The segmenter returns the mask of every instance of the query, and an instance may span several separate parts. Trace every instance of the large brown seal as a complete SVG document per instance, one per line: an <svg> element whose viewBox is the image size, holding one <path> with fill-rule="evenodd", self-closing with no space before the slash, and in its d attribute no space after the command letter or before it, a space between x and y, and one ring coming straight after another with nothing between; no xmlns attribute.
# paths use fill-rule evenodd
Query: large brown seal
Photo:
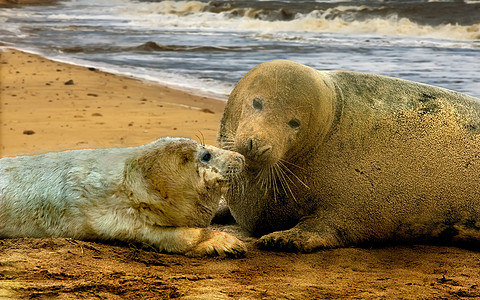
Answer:
<svg viewBox="0 0 480 300"><path fill-rule="evenodd" d="M244 163L243 155L198 143L190 139L164 137L144 146L115 149L89 149L0 159L0 238L19 237L67 237L79 239L117 240L148 244L162 251L197 256L207 255L236 256L245 253L245 245L233 236L207 228L218 206L226 184L242 170Z"/></svg>
<svg viewBox="0 0 480 300"><path fill-rule="evenodd" d="M408 241L443 240L463 242L480 242L480 99L434 86L383 76L344 71L319 71L295 62L281 60L264 63L249 71L238 83L229 97L221 123L217 140L220 147L242 153L245 157L247 166L240 181L231 187L226 199L233 216L239 224L255 235L260 236L259 245L268 249L301 251L387 241L402 242Z"/></svg>

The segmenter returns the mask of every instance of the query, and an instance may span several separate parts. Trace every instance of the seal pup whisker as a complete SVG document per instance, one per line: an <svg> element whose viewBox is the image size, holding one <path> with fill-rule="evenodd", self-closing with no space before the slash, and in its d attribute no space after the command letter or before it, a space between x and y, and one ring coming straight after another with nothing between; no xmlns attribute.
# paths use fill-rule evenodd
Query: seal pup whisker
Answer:
<svg viewBox="0 0 480 300"><path fill-rule="evenodd" d="M197 138L199 143L204 147L205 147L205 139L203 133L201 131L197 131L200 133L201 137L197 135L196 136Z"/></svg>

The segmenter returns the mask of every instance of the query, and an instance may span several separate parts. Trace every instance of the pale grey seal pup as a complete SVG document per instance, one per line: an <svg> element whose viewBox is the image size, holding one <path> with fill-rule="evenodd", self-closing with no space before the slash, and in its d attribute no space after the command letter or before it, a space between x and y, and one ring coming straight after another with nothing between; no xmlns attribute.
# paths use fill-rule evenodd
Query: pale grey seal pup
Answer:
<svg viewBox="0 0 480 300"><path fill-rule="evenodd" d="M164 137L149 144L137 147L112 149L93 149L69 151L30 156L0 158L0 238L27 237L65 237L90 240L115 240L147 244L165 252L199 256L209 255L242 256L246 249L243 243L231 235L207 228L218 206L226 185L244 168L244 158L240 154L195 142L191 139Z"/></svg>
<svg viewBox="0 0 480 300"><path fill-rule="evenodd" d="M480 99L442 88L390 77L346 71L319 71L293 61L279 60L261 64L249 71L238 83L230 95L222 118L217 140L219 147L241 153L247 158L245 170L226 195L227 204L235 220L254 235L261 236L258 245L267 249L310 252L316 249L388 242L445 241L456 242L480 242Z"/></svg>

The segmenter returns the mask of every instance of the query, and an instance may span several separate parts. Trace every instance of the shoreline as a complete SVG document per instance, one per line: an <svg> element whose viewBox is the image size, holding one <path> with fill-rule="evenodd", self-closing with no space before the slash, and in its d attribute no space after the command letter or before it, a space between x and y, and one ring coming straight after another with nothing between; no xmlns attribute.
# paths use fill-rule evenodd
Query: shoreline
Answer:
<svg viewBox="0 0 480 300"><path fill-rule="evenodd" d="M93 67L87 67L55 61L39 55L4 46L0 53L0 121L0 157L35 154L47 152L89 148L131 147L150 142L161 136L184 136L215 145L216 134L226 102L209 97L200 96L147 81L105 72Z"/></svg>
<svg viewBox="0 0 480 300"><path fill-rule="evenodd" d="M99 70L99 71L121 77L139 80L148 84L158 85L163 87L185 92L185 93L200 97L204 97L223 102L227 101L229 93L224 93L209 91L198 92L192 87L182 87L179 83L178 85L166 83L161 80L155 79L153 75L141 76L132 72L124 72L120 71L114 67L101 65L101 63L96 65L94 61L86 61L79 59L72 59L69 61L68 59L56 58L32 49L22 48L12 44L0 41L0 52L5 49L17 50L24 53L39 56L52 61L69 65L88 68L93 67Z"/></svg>

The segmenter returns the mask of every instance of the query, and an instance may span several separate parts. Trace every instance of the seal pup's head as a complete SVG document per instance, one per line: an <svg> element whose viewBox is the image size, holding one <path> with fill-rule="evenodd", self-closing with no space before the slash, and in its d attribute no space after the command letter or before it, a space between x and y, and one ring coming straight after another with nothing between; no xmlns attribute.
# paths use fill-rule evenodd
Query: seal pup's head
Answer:
<svg viewBox="0 0 480 300"><path fill-rule="evenodd" d="M324 138L332 126L335 115L336 102L335 87L327 76L309 67L292 61L282 60L277 60L258 65L247 73L237 84L230 96L223 116L217 140L221 148L236 151L245 156L248 170L257 174L257 179L266 189L275 188L277 180L288 186L288 182L302 182L292 169L300 165L300 161L308 161L310 153Z"/></svg>
<svg viewBox="0 0 480 300"><path fill-rule="evenodd" d="M224 187L236 177L244 168L244 158L241 154L198 143L190 139L165 137L140 148L139 153L127 164L125 182L130 193L129 197L132 205L146 222L161 226L177 226L200 227L208 226L219 204L220 198L224 191Z"/></svg>

